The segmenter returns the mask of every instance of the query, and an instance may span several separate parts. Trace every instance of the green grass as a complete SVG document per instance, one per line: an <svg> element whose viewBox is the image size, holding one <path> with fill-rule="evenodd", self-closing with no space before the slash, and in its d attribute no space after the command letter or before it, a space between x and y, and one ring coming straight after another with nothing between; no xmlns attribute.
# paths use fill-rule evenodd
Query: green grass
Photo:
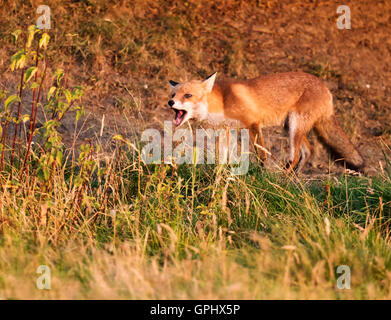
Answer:
<svg viewBox="0 0 391 320"><path fill-rule="evenodd" d="M105 182L95 183L85 190L80 206L69 207L69 196L73 187L65 183L59 192L46 194L44 202L38 192L25 198L16 190L9 189L2 195L1 216L3 220L0 253L0 296L7 298L204 298L268 299L273 298L357 299L368 298L389 298L391 281L389 269L391 261L389 237L389 219L391 215L391 182L386 176L373 179L350 177L307 183L281 174L268 172L253 163L246 176L231 176L225 167L205 166L185 166L173 167L168 165L138 166L138 160L130 156L123 159L110 182L113 189L104 208L98 205L104 197L100 190ZM35 289L36 269L41 263L52 267L52 290ZM351 290L336 289L336 268L340 265L348 265L352 270ZM42 210L45 210L46 222L42 223ZM88 221L95 214L98 218L92 223ZM58 225L66 224L59 232ZM78 217L69 220L66 216Z"/></svg>

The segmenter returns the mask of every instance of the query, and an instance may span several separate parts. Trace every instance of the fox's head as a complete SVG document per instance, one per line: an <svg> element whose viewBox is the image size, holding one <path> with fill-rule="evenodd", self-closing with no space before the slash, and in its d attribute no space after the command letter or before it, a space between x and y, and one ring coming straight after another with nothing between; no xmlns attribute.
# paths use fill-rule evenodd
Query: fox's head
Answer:
<svg viewBox="0 0 391 320"><path fill-rule="evenodd" d="M208 109L207 95L211 92L216 78L216 72L204 80L193 80L188 82L180 83L170 80L170 83L172 91L171 98L168 102L169 107L175 111L175 117L174 122L176 126L179 126L187 121L191 119L203 120L207 117Z"/></svg>

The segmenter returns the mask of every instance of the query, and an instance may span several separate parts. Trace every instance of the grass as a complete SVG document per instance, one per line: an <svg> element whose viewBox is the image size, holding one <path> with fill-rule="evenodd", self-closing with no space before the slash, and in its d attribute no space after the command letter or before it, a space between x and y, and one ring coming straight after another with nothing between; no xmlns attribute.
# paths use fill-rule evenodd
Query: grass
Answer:
<svg viewBox="0 0 391 320"><path fill-rule="evenodd" d="M389 271L391 261L389 233L389 221L391 214L391 180L386 176L374 179L351 177L304 183L292 177L266 171L253 163L247 176L231 176L225 167L207 166L203 167L158 165L147 167L140 165L135 155L127 154L116 164L117 168L109 179L100 181L96 178L83 192L81 201L75 205L73 199L77 190L63 169L55 178L57 187L42 193L39 186L6 188L1 196L0 296L7 298L62 298L199 299L269 299L273 298L292 299L337 299L390 298L391 275ZM51 290L38 290L35 285L37 267L43 263L51 268ZM350 266L352 274L350 291L336 289L336 268L340 265ZM108 167L117 161L114 155Z"/></svg>
<svg viewBox="0 0 391 320"><path fill-rule="evenodd" d="M282 171L269 171L252 162L248 175L232 176L227 166L144 165L140 159L137 137L128 141L119 137L111 141L111 148L102 151L100 142L87 141L76 150L65 148L64 138L58 131L64 111L73 110L78 118L83 116L82 89L73 85L77 80L101 93L108 92L118 84L109 77L114 70L127 79L125 96L113 96L121 109L131 109L142 119L144 103L135 93L147 82L153 89L169 77L180 80L188 74L205 76L214 68L222 70L226 76L253 75L262 58L262 41L243 38L239 32L243 26L225 22L222 13L245 15L264 14L278 2L253 2L251 8L241 1L226 1L221 4L193 1L168 1L160 6L152 1L133 1L131 10L127 5L110 7L105 1L68 2L63 6L54 0L47 2L53 9L53 28L48 48L38 67L35 80L22 81L23 95L39 90L33 83L43 83L42 97L46 97L54 81L57 85L51 97L35 101L47 119L32 131L9 131L1 142L4 152L4 169L0 174L0 297L6 299L116 299L391 299L390 219L391 215L391 165L385 152L386 166L373 178L345 176L312 180L285 175ZM33 3L5 1L15 15L2 19L9 22L0 25L1 51L7 58L16 52L10 33L33 22L19 18L34 14ZM8 87L0 89L1 125L31 123L32 119L3 111L3 105L14 92L16 105L18 94ZM337 267L348 265L352 271L350 291L337 289ZM47 265L51 271L51 290L39 290L36 285L39 265ZM327 62L308 64L309 71L325 78L340 76ZM34 65L36 40L29 50L28 66ZM45 82L43 78L45 61L50 61ZM9 75L8 61L0 69ZM31 106L23 100L22 114ZM35 139L31 145L25 143L30 134ZM55 71L58 67L65 69L65 74ZM267 67L278 69L278 63ZM76 129L72 147L78 133Z"/></svg>

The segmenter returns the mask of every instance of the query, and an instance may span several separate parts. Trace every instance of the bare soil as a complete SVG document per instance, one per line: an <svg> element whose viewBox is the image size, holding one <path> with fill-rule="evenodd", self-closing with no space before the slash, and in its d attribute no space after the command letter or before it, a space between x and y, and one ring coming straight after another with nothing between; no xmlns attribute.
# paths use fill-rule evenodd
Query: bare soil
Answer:
<svg viewBox="0 0 391 320"><path fill-rule="evenodd" d="M172 120L174 115L166 105L169 95L168 79L180 81L203 77L216 70L220 77L248 78L271 73L291 71L304 71L312 73L323 79L333 93L337 117L341 125L367 161L369 175L378 173L385 164L383 152L391 143L391 1L344 1L351 9L351 30L339 30L336 26L338 1L263 1L259 3L252 3L225 1L220 4L189 2L191 12L183 10L183 6L175 2L164 3L165 10L160 10L158 5L149 5L142 14L139 9L133 9L131 2L121 1L106 10L101 16L114 22L127 14L137 15L153 19L164 26L167 16L185 19L187 14L199 14L197 25L191 39L197 52L187 53L182 50L181 38L171 37L167 45L171 56L163 56L159 67L147 74L145 62L132 61L132 71L128 71L126 63L119 69L112 68L108 60L109 54L104 55L105 60L88 65L83 59L77 59L72 67L67 69L70 73L70 83L81 83L89 86L84 100L88 115L78 138L78 143L95 137L109 146L111 137L118 133L137 142L143 129L152 127L162 129L164 120ZM331 161L327 150L312 133L310 139L314 147L315 153L311 163L305 168L304 173L313 176L343 172L344 168ZM277 158L283 159L287 154L287 137L282 128L270 128L264 133L267 147ZM71 144L74 127L73 115L69 114L61 128L66 137L66 144ZM15 78L4 74L0 79L0 85L7 88L16 87ZM10 51L0 49L1 65L4 72ZM192 65L192 57L197 54L201 55L201 64ZM270 160L267 166L273 166Z"/></svg>

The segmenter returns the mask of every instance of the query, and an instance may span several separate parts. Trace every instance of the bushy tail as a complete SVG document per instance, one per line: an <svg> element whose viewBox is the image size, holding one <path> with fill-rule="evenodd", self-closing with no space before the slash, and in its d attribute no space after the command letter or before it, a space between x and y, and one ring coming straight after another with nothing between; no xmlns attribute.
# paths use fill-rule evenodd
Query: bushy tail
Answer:
<svg viewBox="0 0 391 320"><path fill-rule="evenodd" d="M353 145L342 129L339 125L336 117L333 115L327 118L322 118L315 123L315 128L317 132L334 151L344 158L345 161L352 166L357 169L363 168L365 165L364 161L362 157Z"/></svg>

